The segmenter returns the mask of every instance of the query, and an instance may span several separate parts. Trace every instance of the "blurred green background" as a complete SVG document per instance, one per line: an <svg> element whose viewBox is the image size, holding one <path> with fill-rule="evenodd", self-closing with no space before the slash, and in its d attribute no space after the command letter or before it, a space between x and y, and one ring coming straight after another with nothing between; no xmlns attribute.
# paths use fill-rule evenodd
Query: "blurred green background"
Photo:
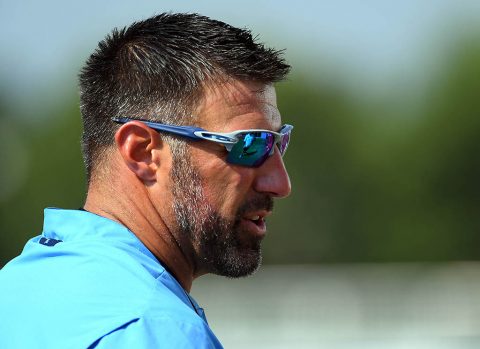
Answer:
<svg viewBox="0 0 480 349"><path fill-rule="evenodd" d="M285 159L291 176L294 191L289 199L276 202L276 213L269 221L269 235L264 244L265 264L345 262L455 261L480 259L480 141L480 32L479 28L480 8L475 1L404 2L393 5L378 1L359 2L342 1L335 5L324 2L302 1L289 4L265 1L226 5L218 1L192 2L150 2L106 1L99 5L93 1L67 5L59 1L13 3L1 0L0 116L0 266L18 254L28 239L42 232L43 208L50 206L77 208L82 206L85 195L85 182L79 142L81 126L75 78L79 68L100 39L115 26L122 26L165 10L199 12L241 27L249 27L267 44L286 49L286 56L294 68L289 80L278 85L278 101L284 120L295 125L293 140Z"/></svg>

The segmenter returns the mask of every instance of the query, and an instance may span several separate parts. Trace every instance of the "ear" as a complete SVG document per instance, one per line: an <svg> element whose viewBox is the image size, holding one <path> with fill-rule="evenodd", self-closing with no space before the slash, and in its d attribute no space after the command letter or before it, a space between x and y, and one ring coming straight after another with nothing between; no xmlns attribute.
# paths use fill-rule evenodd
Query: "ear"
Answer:
<svg viewBox="0 0 480 349"><path fill-rule="evenodd" d="M115 134L115 141L118 149L125 163L128 167L137 177L143 181L154 181L156 178L156 172L160 163L158 156L155 156L154 150L162 146L162 142L158 133L141 122L137 121L131 121L121 126Z"/></svg>

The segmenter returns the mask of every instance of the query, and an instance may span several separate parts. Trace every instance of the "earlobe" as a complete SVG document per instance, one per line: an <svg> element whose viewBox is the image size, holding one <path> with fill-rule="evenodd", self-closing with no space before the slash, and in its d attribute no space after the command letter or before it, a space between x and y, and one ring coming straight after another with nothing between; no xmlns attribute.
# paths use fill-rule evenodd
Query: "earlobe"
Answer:
<svg viewBox="0 0 480 349"><path fill-rule="evenodd" d="M153 152L161 146L161 140L158 133L141 122L133 121L121 126L116 133L115 138L116 146L128 168L140 179L145 182L155 181L156 177L156 173L159 165L159 160Z"/></svg>

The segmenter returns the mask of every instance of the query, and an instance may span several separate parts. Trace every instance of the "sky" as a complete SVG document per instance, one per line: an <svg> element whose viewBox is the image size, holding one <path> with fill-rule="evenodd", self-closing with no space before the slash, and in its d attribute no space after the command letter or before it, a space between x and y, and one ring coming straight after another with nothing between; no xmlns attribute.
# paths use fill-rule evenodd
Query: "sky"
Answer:
<svg viewBox="0 0 480 349"><path fill-rule="evenodd" d="M432 63L421 60L437 51L437 57L442 57L442 48L437 45L439 40L462 31L467 31L480 22L480 0L406 0L402 1L362 0L316 1L300 0L294 1L246 0L239 2L230 2L209 0L197 1L168 1L86 0L78 1L46 0L42 1L26 0L18 1L0 0L0 77L2 81L3 95L14 98L20 103L38 100L54 100L62 97L46 91L54 84L65 86L66 90L75 90L78 70L97 44L113 27L121 27L159 12L197 12L236 26L249 28L263 42L278 49L286 48L286 58L293 66L293 70L309 74L327 75L331 72L373 84L386 80L393 76L404 76L404 72L408 72L412 78L416 75L414 65L419 72L427 69Z"/></svg>

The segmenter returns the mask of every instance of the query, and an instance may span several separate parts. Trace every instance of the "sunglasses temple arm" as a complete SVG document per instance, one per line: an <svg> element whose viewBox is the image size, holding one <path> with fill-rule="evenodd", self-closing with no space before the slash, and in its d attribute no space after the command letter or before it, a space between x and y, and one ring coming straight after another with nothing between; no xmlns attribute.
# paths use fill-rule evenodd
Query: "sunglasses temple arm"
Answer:
<svg viewBox="0 0 480 349"><path fill-rule="evenodd" d="M192 140L201 140L195 133L199 131L203 131L203 129L197 127L189 126L179 126L160 124L155 123L146 121L143 121L147 126L158 131L161 131L188 138Z"/></svg>
<svg viewBox="0 0 480 349"><path fill-rule="evenodd" d="M112 118L113 121L117 123L122 124L126 123L130 121L138 121L143 123L147 126L155 130L165 132L184 137L188 138L192 140L200 140L201 138L195 135L195 132L204 131L202 128L191 126L180 126L161 124L144 120L138 120L126 118Z"/></svg>

